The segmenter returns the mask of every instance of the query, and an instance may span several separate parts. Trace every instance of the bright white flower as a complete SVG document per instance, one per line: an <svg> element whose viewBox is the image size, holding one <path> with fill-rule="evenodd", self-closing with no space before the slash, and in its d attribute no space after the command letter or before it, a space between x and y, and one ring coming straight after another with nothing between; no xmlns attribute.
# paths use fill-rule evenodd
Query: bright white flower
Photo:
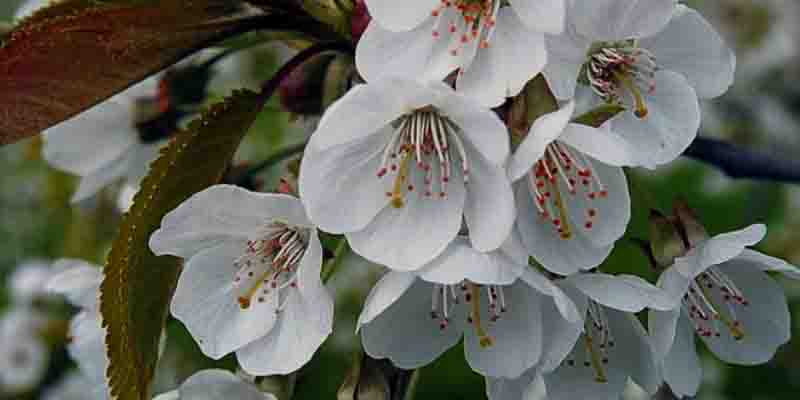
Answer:
<svg viewBox="0 0 800 400"><path fill-rule="evenodd" d="M561 328L560 344L555 351L559 356L551 358L551 362L542 364L513 380L487 379L487 390L490 400L521 400L525 393L545 391L548 399L555 400L582 399L619 399L625 387L629 377L650 393L655 393L661 381L656 362L647 334L634 314L648 308L667 310L674 307L675 302L663 291L638 277L625 275L615 276L599 273L575 274L560 281L560 286L571 296L578 308L585 316L585 320Z"/></svg>
<svg viewBox="0 0 800 400"><path fill-rule="evenodd" d="M712 26L697 12L672 0L594 0L590 2L570 0L566 31L561 35L549 37L550 61L544 73L556 97L563 100L574 97L577 83L592 90L597 101L622 104L631 108L610 121L611 130L636 146L639 165L652 167L673 161L696 137L700 122L698 98L712 98L723 94L734 80L735 56Z"/></svg>
<svg viewBox="0 0 800 400"><path fill-rule="evenodd" d="M44 131L44 158L53 166L81 177L80 183L72 198L73 202L81 201L95 194L105 186L124 178L132 185L137 186L141 178L145 176L149 164L156 156L164 137L148 138L138 132L135 125L137 109L137 102L156 98L158 91L158 78L149 78L76 116Z"/></svg>
<svg viewBox="0 0 800 400"><path fill-rule="evenodd" d="M366 4L373 18L360 40L356 52L356 64L361 75L369 82L384 76L402 76L440 81L459 68L456 84L458 90L473 97L485 107L499 106L508 97L518 94L529 80L542 71L547 61L544 33L557 34L563 31L565 12L564 0L515 0L507 2L499 0L419 0L398 2L393 0L367 0Z"/></svg>
<svg viewBox="0 0 800 400"><path fill-rule="evenodd" d="M323 230L334 233L345 233L354 251L371 261L405 271L418 269L441 253L459 232L465 218L473 246L482 251L490 251L499 247L509 235L515 216L513 194L504 169L509 153L509 141L506 128L495 114L478 106L439 82L427 86L411 81L392 78L379 80L355 87L326 111L305 152L299 179L300 194L311 219Z"/></svg>
<svg viewBox="0 0 800 400"><path fill-rule="evenodd" d="M680 301L680 306L668 311L650 313L649 323L655 349L663 364L664 378L676 394L692 396L697 392L702 374L700 363L695 347L694 335L699 336L713 354L725 362L743 365L761 364L771 359L778 348L790 340L790 316L783 290L766 272L778 272L794 279L800 279L800 270L784 261L746 248L759 242L767 234L764 225L754 225L742 230L723 234L692 244L685 256L677 258L674 265L663 272L659 281L660 286Z"/></svg>
<svg viewBox="0 0 800 400"><path fill-rule="evenodd" d="M54 385L46 388L42 396L42 400L106 400L105 386L101 385L96 385L79 371L74 370L67 373L67 375Z"/></svg>
<svg viewBox="0 0 800 400"><path fill-rule="evenodd" d="M13 394L26 392L33 389L42 380L49 364L49 349L42 335L48 321L46 317L28 306L21 306L13 309L0 319L0 394L5 393Z"/></svg>
<svg viewBox="0 0 800 400"><path fill-rule="evenodd" d="M630 201L626 178L621 166L630 165L635 157L628 142L605 129L570 123L575 106L571 100L560 110L543 116L535 121L526 137L512 157L508 167L509 177L516 182L515 187L518 215L516 226L529 253L548 270L563 275L597 267L609 254L615 241L623 235L630 217Z"/></svg>
<svg viewBox="0 0 800 400"><path fill-rule="evenodd" d="M276 397L272 394L259 391L256 387L249 383L244 381L229 371L223 370L214 369L199 371L190 377L175 390L156 396L154 400L276 400Z"/></svg>
<svg viewBox="0 0 800 400"><path fill-rule="evenodd" d="M98 393L106 393L105 373L108 363L105 348L105 330L102 326L102 320L99 308L100 285L102 281L102 270L99 266L93 265L81 260L67 259L57 260L56 265L62 265L61 272L50 279L47 284L48 291L62 295L72 304L81 310L70 320L69 334L70 340L67 346L69 353L86 379L92 382Z"/></svg>
<svg viewBox="0 0 800 400"><path fill-rule="evenodd" d="M551 337L542 330L551 328L559 319L579 320L580 316L572 301L556 286L538 272L525 266L527 257L512 237L501 249L490 253L481 253L470 247L466 239L458 237L444 253L417 272L390 272L381 279L368 296L358 323L365 351L374 358L390 358L397 367L410 369L420 367L432 361L449 348L458 343L463 335L466 359L474 370L487 376L515 378L539 362L542 354L548 351L543 345Z"/></svg>
<svg viewBox="0 0 800 400"><path fill-rule="evenodd" d="M306 363L332 331L333 300L321 281L322 249L314 225L310 222L300 201L289 195L254 193L231 185L216 185L194 195L164 217L161 227L150 237L150 247L156 255L169 254L187 259L171 304L171 314L184 323L205 354L216 359L234 351L244 371L256 375L285 374L296 370Z"/></svg>

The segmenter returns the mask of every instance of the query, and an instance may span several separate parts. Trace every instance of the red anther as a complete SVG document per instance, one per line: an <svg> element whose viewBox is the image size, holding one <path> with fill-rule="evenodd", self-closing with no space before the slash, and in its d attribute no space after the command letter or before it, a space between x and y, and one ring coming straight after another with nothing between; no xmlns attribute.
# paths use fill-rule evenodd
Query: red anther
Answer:
<svg viewBox="0 0 800 400"><path fill-rule="evenodd" d="M407 188L409 192L412 192L414 190L414 186L412 185L408 185Z"/></svg>
<svg viewBox="0 0 800 400"><path fill-rule="evenodd" d="M592 229L593 225L594 224L590 221L589 221L585 223L585 228L588 229Z"/></svg>

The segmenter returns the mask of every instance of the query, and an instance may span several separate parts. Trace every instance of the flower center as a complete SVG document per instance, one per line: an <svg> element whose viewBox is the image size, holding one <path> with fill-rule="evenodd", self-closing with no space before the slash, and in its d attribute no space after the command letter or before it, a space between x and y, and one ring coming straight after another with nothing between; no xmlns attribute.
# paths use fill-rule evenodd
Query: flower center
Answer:
<svg viewBox="0 0 800 400"><path fill-rule="evenodd" d="M572 354L565 362L567 366L572 367L581 365L585 368L593 368L596 383L608 383L608 377L605 369L610 361L609 353L616 345L611 332L605 312L601 306L590 300L588 303L587 316L582 337L583 343L583 351L575 350Z"/></svg>
<svg viewBox="0 0 800 400"><path fill-rule="evenodd" d="M451 56L457 56L462 52L463 48L476 42L480 48L487 48L492 38L496 22L496 15L501 4L501 0L444 0L430 13L437 19L432 32L433 39L438 39L442 37L442 33L446 32L452 38L450 52ZM445 15L452 15L451 11L455 13L455 19Z"/></svg>
<svg viewBox="0 0 800 400"><path fill-rule="evenodd" d="M234 285L236 289L237 300L243 310L249 308L253 300L263 303L271 295L277 294L280 302L280 292L286 288L296 288L296 272L297 266L305 253L308 243L308 235L305 230L278 222L269 223L253 238L247 241L243 254L234 261L234 266L239 269L234 278ZM280 305L276 311L280 312Z"/></svg>
<svg viewBox="0 0 800 400"><path fill-rule="evenodd" d="M431 299L431 318L438 323L441 330L445 330L449 326L451 313L453 308L463 302L469 306L467 321L475 330L480 346L485 348L494 345L494 340L486 331L483 324L481 309L481 285L465 281L456 285L434 285ZM485 288L489 322L495 322L499 320L502 314L508 311L505 295L502 286L488 284Z"/></svg>
<svg viewBox="0 0 800 400"><path fill-rule="evenodd" d="M659 69L654 55L646 49L639 47L636 39L618 42L596 44L590 51L589 60L584 66L586 80L595 93L608 103L623 104L628 101L632 104L636 117L645 118L648 114L648 108L642 93L654 93L656 89L655 74Z"/></svg>
<svg viewBox="0 0 800 400"><path fill-rule="evenodd" d="M563 194L570 196L585 196L585 201L578 203L584 205L583 216L584 220L583 225L585 229L592 229L599 211L590 203L599 198L605 198L609 195L606 188L595 171L590 160L580 152L572 150L562 143L555 141L548 145L544 155L528 173L529 187L540 216L544 220L549 220L558 235L563 239L572 239L573 233L570 224L569 213Z"/></svg>
<svg viewBox="0 0 800 400"><path fill-rule="evenodd" d="M459 129L454 123L434 110L428 108L418 110L400 118L396 124L397 128L391 137L384 151L380 168L376 174L379 180L390 174L395 176L391 191L385 192L394 208L401 208L405 205L404 194L423 189L424 196L430 198L436 192L441 199L447 197L447 186L453 176L454 164L460 163L464 184L469 182L469 169L465 146L458 134ZM416 188L409 174L418 173L423 175L424 188ZM439 182L437 186L433 186L435 181Z"/></svg>
<svg viewBox="0 0 800 400"><path fill-rule="evenodd" d="M749 302L733 282L718 267L711 267L705 272L698 276L691 284L689 290L682 300L683 305L693 323L696 333L700 336L709 338L722 336L717 322L723 324L729 331L732 337L737 341L744 339L745 333L741 323L737 317L737 307L747 307Z"/></svg>

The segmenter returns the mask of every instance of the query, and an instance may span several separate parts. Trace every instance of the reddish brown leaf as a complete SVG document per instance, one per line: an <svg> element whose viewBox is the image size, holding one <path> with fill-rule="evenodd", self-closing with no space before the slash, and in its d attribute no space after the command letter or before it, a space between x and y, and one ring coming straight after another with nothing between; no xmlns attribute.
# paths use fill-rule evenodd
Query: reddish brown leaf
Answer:
<svg viewBox="0 0 800 400"><path fill-rule="evenodd" d="M0 51L0 146L33 135L84 110L210 43L253 28L265 14L252 7L244 7L239 0L147 0L109 1L67 0L37 13L19 24L7 37Z"/></svg>

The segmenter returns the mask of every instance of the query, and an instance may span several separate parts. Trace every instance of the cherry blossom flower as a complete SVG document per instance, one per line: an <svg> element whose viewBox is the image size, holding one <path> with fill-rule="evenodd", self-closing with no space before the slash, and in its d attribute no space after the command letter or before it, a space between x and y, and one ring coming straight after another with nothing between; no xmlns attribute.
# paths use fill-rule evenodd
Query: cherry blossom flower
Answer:
<svg viewBox="0 0 800 400"><path fill-rule="evenodd" d="M269 393L260 392L254 385L244 381L229 371L216 369L210 370L203 370L196 373L183 382L178 389L156 396L153 400L223 400L227 399L248 400L276 400L275 396Z"/></svg>
<svg viewBox="0 0 800 400"><path fill-rule="evenodd" d="M105 375L108 364L105 348L105 330L102 326L102 320L99 308L100 285L102 281L102 269L98 266L77 259L59 259L54 265L59 267L62 272L55 275L47 282L47 288L50 292L65 296L69 302L81 310L70 320L69 335L70 339L67 348L70 355L77 365L83 376L92 383L96 397L101 397L107 389Z"/></svg>
<svg viewBox="0 0 800 400"><path fill-rule="evenodd" d="M553 351L559 357L549 357L550 362L540 364L528 371L518 379L487 379L487 390L490 400L521 400L527 392L544 392L550 400L583 399L619 399L629 378L651 393L656 391L661 381L655 357L645 330L633 314L648 308L667 310L674 307L675 302L662 290L635 276L625 275L614 276L596 272L575 274L559 281L559 285L573 300L585 318L580 322L569 324L560 328L560 345L553 347Z"/></svg>
<svg viewBox="0 0 800 400"><path fill-rule="evenodd" d="M48 346L43 336L43 332L48 321L45 315L27 305L23 305L14 308L0 318L0 393L11 394L17 394L27 392L35 388L42 380L48 367L50 359Z"/></svg>
<svg viewBox="0 0 800 400"><path fill-rule="evenodd" d="M156 255L173 255L186 259L171 306L171 314L184 323L205 354L216 359L235 351L240 364L246 372L256 375L285 374L296 370L306 363L331 332L333 316L333 300L321 281L322 249L315 229L298 199L288 195L255 193L231 185L216 185L194 195L164 217L161 227L150 237L150 247Z"/></svg>
<svg viewBox="0 0 800 400"><path fill-rule="evenodd" d="M765 272L777 272L794 279L800 279L800 270L784 261L747 248L759 242L767 234L764 225L753 225L742 230L718 235L701 241L687 242L687 252L684 256L676 258L673 266L665 269L658 284L680 301L679 306L667 311L651 311L649 321L654 347L663 363L664 379L678 396L693 396L699 388L702 371L693 336L698 336L715 356L728 363L743 365L754 365L764 363L771 359L778 348L790 340L790 315L782 288Z"/></svg>
<svg viewBox="0 0 800 400"><path fill-rule="evenodd" d="M417 272L390 272L381 279L368 296L358 324L365 352L375 358L389 358L397 367L410 369L420 367L432 361L449 348L458 343L463 335L466 360L475 371L488 376L515 378L539 362L542 354L548 351L542 344L549 344L554 333L544 331L558 324L556 320L565 319L576 322L580 317L574 304L560 289L539 273L523 264L527 257L513 237L499 250L484 254L470 247L466 238L457 238L444 253Z"/></svg>
<svg viewBox="0 0 800 400"><path fill-rule="evenodd" d="M735 69L735 56L712 26L697 12L672 0L601 0L588 2L571 0L567 15L567 26L563 34L547 38L551 61L543 72L556 97L564 100L574 97L577 84L593 90L595 101L627 105L631 111L622 113L609 122L612 130L636 146L639 164L650 168L672 161L689 145L696 135L700 122L698 98L712 98L723 94L732 83Z"/></svg>
<svg viewBox="0 0 800 400"><path fill-rule="evenodd" d="M325 231L345 234L353 250L370 261L404 271L418 269L441 253L459 232L465 218L472 246L481 251L490 251L499 247L510 234L515 215L512 190L504 169L509 153L509 141L506 128L494 113L480 107L441 83L422 84L392 77L357 86L328 109L306 148L299 177L300 194L312 221Z"/></svg>
<svg viewBox="0 0 800 400"><path fill-rule="evenodd" d="M609 254L615 241L623 235L630 217L630 201L626 178L621 166L631 164L635 158L630 143L604 128L599 129L569 122L575 108L574 102L570 101L558 111L543 116L535 121L526 137L514 153L508 165L509 176L514 182L518 215L516 227L528 252L548 270L563 275L597 267Z"/></svg>
<svg viewBox="0 0 800 400"><path fill-rule="evenodd" d="M80 372L76 370L72 370L65 375L62 379L55 384L45 389L42 396L42 400L106 400L107 397L104 385L96 385L89 379Z"/></svg>
<svg viewBox="0 0 800 400"><path fill-rule="evenodd" d="M360 39L356 53L356 62L359 72L370 82L382 76L389 75L441 80L458 69L456 84L458 90L473 97L485 107L499 106L508 97L519 93L527 81L542 71L547 61L544 33L557 34L562 32L565 15L564 0L515 0L508 2L496 0L419 0L408 2L398 2L390 0L366 0L367 6L373 19Z"/></svg>
<svg viewBox="0 0 800 400"><path fill-rule="evenodd" d="M18 304L31 304L36 300L47 296L47 292L45 286L48 279L52 276L51 265L46 262L38 260L29 260L18 265L9 278L9 290L13 301Z"/></svg>

